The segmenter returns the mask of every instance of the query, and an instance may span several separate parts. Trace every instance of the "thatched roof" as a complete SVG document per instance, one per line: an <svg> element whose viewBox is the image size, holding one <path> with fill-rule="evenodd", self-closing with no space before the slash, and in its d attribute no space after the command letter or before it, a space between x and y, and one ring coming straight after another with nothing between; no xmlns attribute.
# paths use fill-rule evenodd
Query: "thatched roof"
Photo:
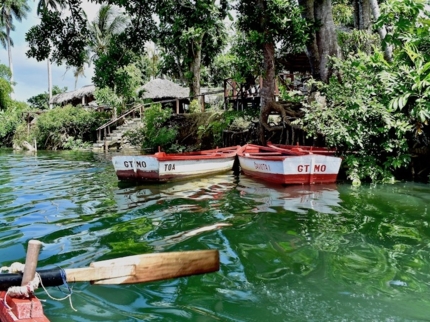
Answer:
<svg viewBox="0 0 430 322"><path fill-rule="evenodd" d="M185 98L189 96L189 89L181 86L171 81L164 79L155 79L150 81L139 89L139 91L145 90L142 95L142 98L158 99L181 98Z"/></svg>
<svg viewBox="0 0 430 322"><path fill-rule="evenodd" d="M52 98L49 103L56 104L61 104L66 102L70 102L74 100L78 100L85 96L92 96L95 90L95 86L93 85L87 85L77 90L69 92L58 94L52 97Z"/></svg>

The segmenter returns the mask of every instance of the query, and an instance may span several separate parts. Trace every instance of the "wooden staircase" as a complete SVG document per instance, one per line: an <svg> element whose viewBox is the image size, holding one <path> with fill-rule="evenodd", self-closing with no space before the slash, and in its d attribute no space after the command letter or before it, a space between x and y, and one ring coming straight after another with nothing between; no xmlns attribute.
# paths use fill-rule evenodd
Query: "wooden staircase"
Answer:
<svg viewBox="0 0 430 322"><path fill-rule="evenodd" d="M140 147L136 146L132 146L124 135L128 131L137 129L143 126L142 120L139 118L128 118L124 119L124 123L115 127L111 132L106 134L102 140L99 139L96 143L93 144L93 151L106 151L133 150L139 153Z"/></svg>

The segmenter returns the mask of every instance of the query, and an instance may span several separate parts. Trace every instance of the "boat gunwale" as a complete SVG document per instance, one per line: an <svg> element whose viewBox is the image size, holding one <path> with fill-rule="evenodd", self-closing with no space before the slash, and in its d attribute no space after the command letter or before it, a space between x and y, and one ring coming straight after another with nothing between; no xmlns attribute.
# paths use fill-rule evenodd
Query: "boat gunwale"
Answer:
<svg viewBox="0 0 430 322"><path fill-rule="evenodd" d="M177 153L172 153L158 152L154 154L130 155L124 156L126 155L114 156L112 159L120 158L124 157L143 158L153 158L159 161L169 161L173 160L177 161L198 160L225 159L230 158L234 158L241 146L237 145L237 146L228 147L206 150L189 152Z"/></svg>

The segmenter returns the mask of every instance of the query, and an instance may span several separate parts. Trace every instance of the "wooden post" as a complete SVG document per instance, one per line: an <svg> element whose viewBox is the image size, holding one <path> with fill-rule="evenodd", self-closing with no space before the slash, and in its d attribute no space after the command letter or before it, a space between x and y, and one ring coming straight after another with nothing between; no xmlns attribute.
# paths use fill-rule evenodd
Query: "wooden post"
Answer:
<svg viewBox="0 0 430 322"><path fill-rule="evenodd" d="M36 240L30 240L28 244L28 248L26 258L24 271L21 286L24 286L34 279L38 260L39 253L41 246L41 242Z"/></svg>
<svg viewBox="0 0 430 322"><path fill-rule="evenodd" d="M201 98L202 105L201 107L201 111L204 112L205 110L205 95L202 95Z"/></svg>
<svg viewBox="0 0 430 322"><path fill-rule="evenodd" d="M179 99L176 99L176 114L179 114Z"/></svg>

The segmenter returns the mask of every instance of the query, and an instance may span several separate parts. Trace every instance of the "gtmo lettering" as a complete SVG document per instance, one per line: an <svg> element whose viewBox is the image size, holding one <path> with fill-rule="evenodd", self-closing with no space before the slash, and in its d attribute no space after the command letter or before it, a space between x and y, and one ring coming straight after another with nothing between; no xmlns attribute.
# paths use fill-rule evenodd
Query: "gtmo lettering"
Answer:
<svg viewBox="0 0 430 322"><path fill-rule="evenodd" d="M324 165L314 165L313 173L314 172L325 172L326 170L326 165L322 164ZM297 171L300 172L309 172L310 166L311 165L298 165Z"/></svg>
<svg viewBox="0 0 430 322"><path fill-rule="evenodd" d="M142 161L136 161L135 164L136 162L136 167L142 168L146 168L146 162ZM133 161L124 161L124 165L126 168L133 167Z"/></svg>

